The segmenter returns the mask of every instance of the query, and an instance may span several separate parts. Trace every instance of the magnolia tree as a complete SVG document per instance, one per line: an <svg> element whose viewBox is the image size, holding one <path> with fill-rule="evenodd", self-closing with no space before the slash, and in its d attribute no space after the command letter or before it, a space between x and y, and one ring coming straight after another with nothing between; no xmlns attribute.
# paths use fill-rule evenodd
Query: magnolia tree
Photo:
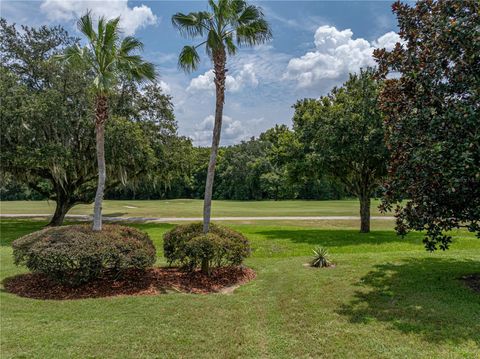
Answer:
<svg viewBox="0 0 480 359"><path fill-rule="evenodd" d="M424 242L428 250L447 249L452 238L446 233L453 228L465 227L480 236L480 44L479 38L480 8L479 0L448 1L428 1L422 0L411 6L397 2L393 6L393 10L397 15L402 41L392 51L378 50L373 53L378 62L380 75L387 79L380 97L381 107L386 116L386 143L391 152L383 209L389 210L396 206L397 230L402 235L411 230L426 230ZM388 78L393 72L396 76Z"/></svg>

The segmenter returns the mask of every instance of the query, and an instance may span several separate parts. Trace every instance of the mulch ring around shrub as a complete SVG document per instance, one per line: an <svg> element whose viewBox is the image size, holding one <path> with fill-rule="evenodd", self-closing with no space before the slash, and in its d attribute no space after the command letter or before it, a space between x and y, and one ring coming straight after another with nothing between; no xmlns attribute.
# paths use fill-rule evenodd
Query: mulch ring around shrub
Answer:
<svg viewBox="0 0 480 359"><path fill-rule="evenodd" d="M462 279L460 280L464 281L465 284L475 292L478 292L476 293L480 294L480 273L478 274L467 275L460 278Z"/></svg>
<svg viewBox="0 0 480 359"><path fill-rule="evenodd" d="M5 291L24 297L39 299L46 299L59 300L93 298L132 295L136 296L164 294L170 292L177 292L203 294L214 293L230 293L240 285L254 279L256 275L252 269L243 267L225 267L213 269L211 275L207 276L198 271L189 273L177 268L162 268L156 267L143 271L130 270L124 273L121 278L115 279L111 278L101 278L77 287L70 287L55 283L42 274L33 273L23 274L8 278L3 281Z"/></svg>

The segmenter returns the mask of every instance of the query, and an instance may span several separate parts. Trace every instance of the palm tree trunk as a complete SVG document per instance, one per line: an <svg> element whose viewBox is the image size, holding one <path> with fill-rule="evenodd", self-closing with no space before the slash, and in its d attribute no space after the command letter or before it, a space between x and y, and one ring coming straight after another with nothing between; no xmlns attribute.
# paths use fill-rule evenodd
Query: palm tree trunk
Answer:
<svg viewBox="0 0 480 359"><path fill-rule="evenodd" d="M203 225L203 232L207 233L209 229L211 214L211 205L213 190L214 175L220 139L222 122L225 93L225 87L226 71L225 67L226 61L226 55L224 50L218 51L213 55L214 64L216 95L216 104L214 126L212 141L210 158L208 168L207 175L204 198Z"/></svg>
<svg viewBox="0 0 480 359"><path fill-rule="evenodd" d="M98 181L94 207L93 230L99 232L102 228L102 205L103 201L106 177L104 141L104 133L105 125L108 115L108 105L106 96L102 95L98 95L96 99L96 146L98 170Z"/></svg>

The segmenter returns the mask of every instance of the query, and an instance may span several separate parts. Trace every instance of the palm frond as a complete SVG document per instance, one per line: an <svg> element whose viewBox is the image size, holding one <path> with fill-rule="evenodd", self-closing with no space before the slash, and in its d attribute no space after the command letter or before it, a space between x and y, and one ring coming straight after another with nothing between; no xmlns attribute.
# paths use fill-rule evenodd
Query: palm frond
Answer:
<svg viewBox="0 0 480 359"><path fill-rule="evenodd" d="M98 42L103 43L104 41L105 28L105 24L106 20L104 16L102 16L98 19L97 30Z"/></svg>
<svg viewBox="0 0 480 359"><path fill-rule="evenodd" d="M181 13L175 14L172 18L172 22L182 35L189 37L206 36L201 44L194 46L185 46L180 53L178 63L179 67L188 72L196 69L200 60L197 52L197 48L205 43L206 47L206 53L210 57L217 51L225 51L230 55L234 55L237 50L237 46L254 45L261 44L271 39L272 35L269 25L264 19L264 15L260 7L250 5L244 0L207 0L211 11L207 12L196 12L187 14ZM234 43L234 37L236 37L236 43Z"/></svg>
<svg viewBox="0 0 480 359"><path fill-rule="evenodd" d="M113 49L117 44L119 40L120 36L120 30L118 26L119 24L120 19L121 18L117 17L116 18L109 20L105 25L104 35L103 42L103 46L108 49Z"/></svg>
<svg viewBox="0 0 480 359"><path fill-rule="evenodd" d="M181 35L190 38L194 38L198 36L203 36L208 29L207 22L211 18L211 14L207 12L193 12L188 14L178 13L172 16L172 23L174 27L178 29Z"/></svg>
<svg viewBox="0 0 480 359"><path fill-rule="evenodd" d="M126 76L138 82L153 81L156 77L155 66L151 63L144 61L140 55L130 55L126 54L128 55L119 56L117 66L120 71L122 75Z"/></svg>
<svg viewBox="0 0 480 359"><path fill-rule="evenodd" d="M93 83L95 88L98 93L107 94L113 86L114 83L116 79L115 74L114 72L99 72L95 78Z"/></svg>
<svg viewBox="0 0 480 359"><path fill-rule="evenodd" d="M213 12L213 13L218 20L219 11L219 8L217 4L214 0L209 0L208 2L210 7L212 8Z"/></svg>
<svg viewBox="0 0 480 359"><path fill-rule="evenodd" d="M142 51L144 46L142 42L134 37L132 36L128 36L123 39L119 50L120 54L122 54L126 55L132 53L130 52L138 51Z"/></svg>
<svg viewBox="0 0 480 359"><path fill-rule="evenodd" d="M149 62L142 61L141 63L131 69L131 75L134 80L139 83L142 83L148 81L153 81L155 80L157 75L156 72L154 64L153 64Z"/></svg>
<svg viewBox="0 0 480 359"><path fill-rule="evenodd" d="M179 56L178 65L180 68L187 72L195 71L198 67L199 61L200 63L200 58L196 49L194 46L184 46Z"/></svg>
<svg viewBox="0 0 480 359"><path fill-rule="evenodd" d="M218 17L222 19L226 19L230 16L232 8L230 7L231 3L227 0L218 0L217 11L218 11L217 16Z"/></svg>
<svg viewBox="0 0 480 359"><path fill-rule="evenodd" d="M259 7L253 5L249 5L245 7L245 8L239 15L237 20L240 25L246 25L250 23L251 22L259 20L263 17L263 13Z"/></svg>
<svg viewBox="0 0 480 359"><path fill-rule="evenodd" d="M211 29L208 34L206 42L206 51L209 56L216 51L222 49L223 47L223 43L222 39L214 29Z"/></svg>
<svg viewBox="0 0 480 359"><path fill-rule="evenodd" d="M238 17L244 10L247 6L247 4L245 0L230 0L229 7L231 10L232 14L236 15Z"/></svg>
<svg viewBox="0 0 480 359"><path fill-rule="evenodd" d="M58 59L63 60L67 62L77 62L83 60L84 56L84 49L82 48L77 44L76 45L68 47L65 49L63 54L57 56Z"/></svg>
<svg viewBox="0 0 480 359"><path fill-rule="evenodd" d="M227 51L229 55L233 55L236 53L237 49L236 45L234 43L232 34L230 34L225 37L225 43Z"/></svg>
<svg viewBox="0 0 480 359"><path fill-rule="evenodd" d="M96 73L98 73L97 65L93 59L91 51L86 47L81 47L77 44L66 48L62 54L58 54L53 57L54 61L58 61L66 64L66 65L74 67L79 66L83 68L88 68L92 69Z"/></svg>
<svg viewBox="0 0 480 359"><path fill-rule="evenodd" d="M142 82L155 79L156 73L154 65L143 60L141 56L134 53L138 50L143 50L143 44L138 40L133 37L129 36L120 41L120 36L121 32L119 27L120 19L119 17L107 21L104 17L100 17L98 21L97 32L93 28L90 12L88 12L78 20L78 24L80 31L85 34L86 38L90 42L90 46L81 48L78 46L66 49L62 58L71 62L76 61L80 61L90 69L95 75L93 85L96 91L104 94L108 93L115 84L123 75L137 82Z"/></svg>
<svg viewBox="0 0 480 359"><path fill-rule="evenodd" d="M85 15L81 16L79 20L77 22L77 26L78 30L84 34L90 42L93 42L97 40L97 36L93 28L93 23L90 10Z"/></svg>
<svg viewBox="0 0 480 359"><path fill-rule="evenodd" d="M266 20L262 19L258 19L245 25L238 26L236 30L237 39L237 43L241 45L247 45L251 46L261 44L266 42L272 38L272 34L269 25Z"/></svg>

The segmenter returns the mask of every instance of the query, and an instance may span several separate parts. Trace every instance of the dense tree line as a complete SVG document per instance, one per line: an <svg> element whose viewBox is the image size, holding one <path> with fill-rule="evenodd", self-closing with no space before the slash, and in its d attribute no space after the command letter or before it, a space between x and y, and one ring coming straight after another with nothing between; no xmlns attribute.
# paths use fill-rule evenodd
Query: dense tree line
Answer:
<svg viewBox="0 0 480 359"><path fill-rule="evenodd" d="M300 199L316 200L337 199L354 196L354 194L346 191L338 181L320 174L317 169L315 177L310 177L308 173L299 173L295 165L286 158L279 161L279 151L289 151L289 147L277 148L268 137L279 129L293 134L286 126L282 125L267 131L259 136L235 145L220 148L219 152L218 167L215 179L214 199L247 200L267 200ZM170 152L156 172L156 179L149 176L138 177L108 188L106 194L106 199L166 199L181 198L202 199L203 195L209 156L209 149L204 147L195 147L189 140L179 137L168 137L173 143L165 146L175 146L175 151ZM9 175L3 177L0 194L2 200L36 200L48 198Z"/></svg>
<svg viewBox="0 0 480 359"><path fill-rule="evenodd" d="M322 199L340 199L353 194L344 190L341 184L334 179L319 175L317 170L317 177L311 178L305 174L297 176L298 173L293 171L293 160L289 141L278 145L278 137L283 133L294 134L283 124L269 130L259 136L232 146L221 147L219 150L213 197L215 199L244 200ZM199 199L203 198L209 155L209 149L205 147L194 147L189 141L185 141L177 147L177 158L171 158L172 163L182 163L183 172L175 172L175 176L166 181L160 181L154 184L148 178L135 182L113 188L107 192L106 199L161 199L184 198Z"/></svg>

